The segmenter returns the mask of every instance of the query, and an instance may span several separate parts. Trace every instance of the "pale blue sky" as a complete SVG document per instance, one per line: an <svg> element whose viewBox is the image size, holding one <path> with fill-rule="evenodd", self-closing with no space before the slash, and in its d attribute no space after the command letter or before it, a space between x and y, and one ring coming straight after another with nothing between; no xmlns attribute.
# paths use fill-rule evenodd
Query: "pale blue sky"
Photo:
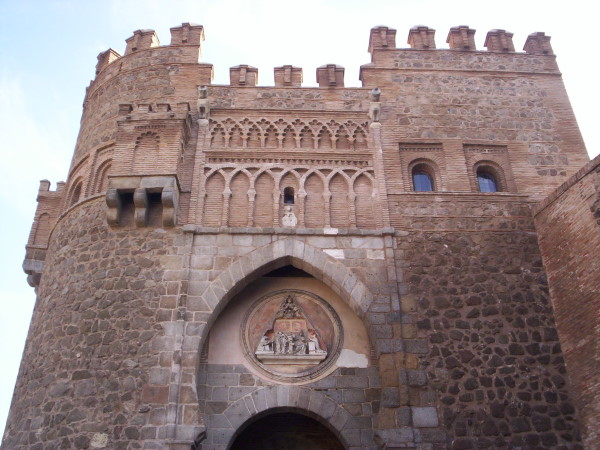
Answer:
<svg viewBox="0 0 600 450"><path fill-rule="evenodd" d="M599 101L597 24L587 1L529 0L493 2L465 0L460 2L404 0L277 1L129 0L0 0L0 209L2 216L0 267L0 298L3 313L0 318L0 430L3 429L34 301L34 293L20 267L36 204L35 199L40 179L47 178L54 184L66 177L77 134L85 88L94 74L97 54L111 47L123 54L126 39L138 28L155 29L164 45L170 42L169 28L187 21L205 25L206 40L203 49L203 61L215 64L215 83L228 84L228 67L247 63L259 68L259 85L273 85L273 67L291 63L304 69L304 85L315 85L315 68L321 64L336 63L346 67L346 86L359 86L358 68L369 61L367 50L370 27L383 24L397 29L397 46L405 48L409 27L423 23L437 30L436 41L438 48L446 48L445 39L450 27L465 24L475 28L477 48L482 49L487 30L501 28L513 32L516 50L520 52L528 33L543 31L550 36L581 129L591 155L599 154L600 146L595 107Z"/></svg>

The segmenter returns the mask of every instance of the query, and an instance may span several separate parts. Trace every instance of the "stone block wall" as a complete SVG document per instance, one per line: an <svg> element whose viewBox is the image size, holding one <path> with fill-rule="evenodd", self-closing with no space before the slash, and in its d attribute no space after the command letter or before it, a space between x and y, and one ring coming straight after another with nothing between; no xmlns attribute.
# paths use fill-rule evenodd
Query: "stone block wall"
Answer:
<svg viewBox="0 0 600 450"><path fill-rule="evenodd" d="M548 287L534 232L519 231L466 233L456 232L414 232L398 241L398 251L403 253L402 269L410 292L400 300L415 304L416 313L410 318L417 335L427 339L429 350L419 358L417 367L425 373L414 370L406 370L406 384L412 397L424 396L436 398L441 424L446 430L453 448L546 448L569 447L579 441L574 404L568 393L568 379L548 293Z"/></svg>
<svg viewBox="0 0 600 450"><path fill-rule="evenodd" d="M599 383L600 359L598 355L598 332L600 325L598 313L600 306L600 260L598 256L600 248L600 158L596 157L574 175L534 209L534 216L540 246L550 285L550 294L554 309L559 334L573 386L573 393L579 408L585 443L593 449L600 438Z"/></svg>

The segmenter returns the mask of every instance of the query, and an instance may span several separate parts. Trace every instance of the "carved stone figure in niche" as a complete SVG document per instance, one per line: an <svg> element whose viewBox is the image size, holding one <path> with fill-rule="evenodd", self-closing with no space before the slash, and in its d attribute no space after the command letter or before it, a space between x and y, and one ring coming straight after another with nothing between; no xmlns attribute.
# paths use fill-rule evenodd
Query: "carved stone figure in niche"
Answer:
<svg viewBox="0 0 600 450"><path fill-rule="evenodd" d="M372 121L372 122L376 123L380 122L381 111L381 107L380 98L381 92L379 88L374 88L371 92L371 102L369 112L369 117Z"/></svg>
<svg viewBox="0 0 600 450"><path fill-rule="evenodd" d="M282 218L282 225L286 227L295 227L297 224L297 219L295 215L292 210L292 206L286 206L285 208L285 212Z"/></svg>
<svg viewBox="0 0 600 450"><path fill-rule="evenodd" d="M295 300L294 295L287 295L275 313L272 325L261 338L255 354L260 361L265 364L318 364L326 358L328 352L322 348L317 332L313 327L309 328L309 320Z"/></svg>
<svg viewBox="0 0 600 450"><path fill-rule="evenodd" d="M290 294L284 301L277 313L277 318L299 318L301 313L299 307L295 303L293 298Z"/></svg>
<svg viewBox="0 0 600 450"><path fill-rule="evenodd" d="M265 334L261 339L261 340L257 349L257 352L268 352L272 351L272 344L273 344Z"/></svg>

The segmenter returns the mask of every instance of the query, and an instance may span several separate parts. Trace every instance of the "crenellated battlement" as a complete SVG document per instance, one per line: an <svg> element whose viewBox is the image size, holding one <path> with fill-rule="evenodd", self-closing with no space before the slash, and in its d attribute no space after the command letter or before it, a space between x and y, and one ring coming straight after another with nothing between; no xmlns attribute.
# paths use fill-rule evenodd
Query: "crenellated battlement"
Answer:
<svg viewBox="0 0 600 450"><path fill-rule="evenodd" d="M513 42L513 33L500 29L493 29L487 33L484 45L485 50L476 48L475 39L476 30L466 25L451 27L445 40L449 48L438 48L435 41L436 30L424 25L416 25L409 30L407 42L410 48L397 48L396 43L396 30L386 26L379 26L371 28L368 49L372 56L372 62L385 65L387 61L374 53L414 50L434 50L440 53L448 50L464 52L484 52L492 54L545 55L554 56L549 37L542 32L533 33L528 36L523 49L525 53L516 52ZM160 46L159 38L154 30L136 30L126 41L126 48L123 56L113 49L109 49L99 54L96 69L97 78L104 79L116 74L108 69L106 74L99 76L104 70L118 66L116 72L138 69L146 65L155 65L159 62L172 64L183 63L199 63L201 54L201 43L205 39L203 25L184 23L180 26L171 28L171 43L166 46ZM344 87L343 68L332 63L317 68L317 82L320 87ZM243 64L230 68L230 86L252 86L258 85L258 68ZM291 65L275 67L275 87L300 87L302 83L302 69ZM212 65L206 64L207 70L203 71L202 84L212 84ZM503 70L524 71L524 67L509 67ZM175 52L171 51L178 47L187 47L189 51ZM500 67L491 65L482 69L498 71ZM161 57L163 52L168 52L168 59ZM537 65L536 61L528 60L527 64ZM470 70L469 63L465 61L465 69ZM399 67L393 64L386 64L390 67ZM533 66L532 71L538 71Z"/></svg>
<svg viewBox="0 0 600 450"><path fill-rule="evenodd" d="M476 30L464 25L453 27L449 30L446 41L448 49L437 48L435 41L435 34L436 30L424 25L416 25L409 30L407 42L412 50L431 50L482 51L477 49L474 38ZM408 50L404 48L397 48L395 40L396 30L385 26L378 26L371 29L368 50L373 55L374 51L383 50ZM516 52L512 40L514 34L501 29L493 29L487 33L484 45L488 52ZM550 45L550 37L541 32L529 34L523 49L526 54L536 54L553 55L552 49Z"/></svg>

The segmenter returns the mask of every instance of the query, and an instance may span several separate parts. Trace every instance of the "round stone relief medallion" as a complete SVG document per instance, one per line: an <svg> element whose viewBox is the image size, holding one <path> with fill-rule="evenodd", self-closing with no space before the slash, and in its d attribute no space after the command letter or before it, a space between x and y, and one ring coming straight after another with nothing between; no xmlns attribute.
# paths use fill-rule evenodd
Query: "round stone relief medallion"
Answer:
<svg viewBox="0 0 600 450"><path fill-rule="evenodd" d="M340 319L335 311L325 300L314 294L300 290L282 290L269 293L254 303L248 311L242 324L241 336L243 349L247 359L265 376L279 381L298 382L315 379L334 363L341 350L343 342L343 332Z"/></svg>

